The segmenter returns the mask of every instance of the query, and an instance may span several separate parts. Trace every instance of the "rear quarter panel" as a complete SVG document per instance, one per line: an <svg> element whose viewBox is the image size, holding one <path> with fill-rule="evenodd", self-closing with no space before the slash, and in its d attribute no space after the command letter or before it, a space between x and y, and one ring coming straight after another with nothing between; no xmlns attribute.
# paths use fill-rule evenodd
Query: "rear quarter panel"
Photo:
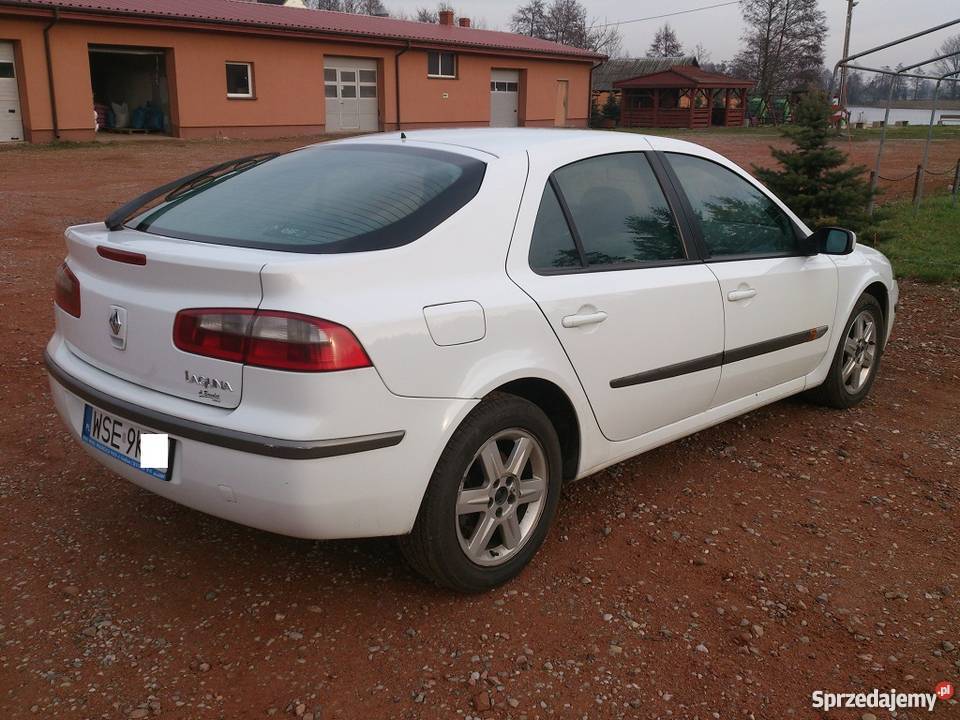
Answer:
<svg viewBox="0 0 960 720"><path fill-rule="evenodd" d="M357 335L389 390L396 395L414 397L479 398L507 381L524 377L540 377L557 383L570 395L580 389L570 364L535 303L506 276L505 262L527 176L527 159L521 155L499 158L477 153L488 164L484 182L476 197L448 220L418 240L399 248L367 253L291 257L290 261L271 262L262 270L263 308L291 310L343 323ZM486 333L477 341L443 346L436 345L424 318L424 307L461 302L478 303L483 309Z"/></svg>

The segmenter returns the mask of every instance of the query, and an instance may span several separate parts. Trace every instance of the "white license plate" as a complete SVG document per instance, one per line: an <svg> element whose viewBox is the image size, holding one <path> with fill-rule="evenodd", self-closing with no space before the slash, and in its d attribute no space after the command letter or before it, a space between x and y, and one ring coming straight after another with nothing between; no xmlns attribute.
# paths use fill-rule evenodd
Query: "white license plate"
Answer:
<svg viewBox="0 0 960 720"><path fill-rule="evenodd" d="M153 477L167 481L169 469L151 468L142 468L140 462L140 443L142 434L151 432L135 424L87 404L85 406L81 437L84 442L113 458L125 463Z"/></svg>

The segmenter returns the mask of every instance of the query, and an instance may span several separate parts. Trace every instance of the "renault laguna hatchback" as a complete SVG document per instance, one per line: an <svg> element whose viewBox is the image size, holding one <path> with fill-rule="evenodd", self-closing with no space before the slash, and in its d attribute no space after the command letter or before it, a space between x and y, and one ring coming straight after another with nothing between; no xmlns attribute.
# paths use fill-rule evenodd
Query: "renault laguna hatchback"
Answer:
<svg viewBox="0 0 960 720"><path fill-rule="evenodd" d="M413 567L428 578L463 592L488 589L516 575L542 544L557 510L563 483L800 391L833 408L853 407L871 391L899 295L887 259L838 227L812 231L753 178L725 158L692 143L631 134L554 130L450 130L369 136L234 161L185 177L134 200L103 221L66 230L68 256L56 275L56 329L45 355L55 405L71 433L98 462L145 489L203 512L272 532L312 539L395 536ZM167 434L167 468L141 467L140 440L144 434Z"/></svg>

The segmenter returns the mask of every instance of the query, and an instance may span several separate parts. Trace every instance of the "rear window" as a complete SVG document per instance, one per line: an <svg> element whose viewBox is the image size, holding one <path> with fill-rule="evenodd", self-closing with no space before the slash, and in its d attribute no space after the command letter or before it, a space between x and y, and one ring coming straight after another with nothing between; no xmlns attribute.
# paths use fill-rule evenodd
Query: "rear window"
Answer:
<svg viewBox="0 0 960 720"><path fill-rule="evenodd" d="M486 167L483 162L459 154L412 147L358 144L313 147L291 152L245 170L226 175L154 207L132 220L131 226L148 233L217 244L309 253L345 253L385 249L407 244L426 234L469 202L478 192Z"/></svg>

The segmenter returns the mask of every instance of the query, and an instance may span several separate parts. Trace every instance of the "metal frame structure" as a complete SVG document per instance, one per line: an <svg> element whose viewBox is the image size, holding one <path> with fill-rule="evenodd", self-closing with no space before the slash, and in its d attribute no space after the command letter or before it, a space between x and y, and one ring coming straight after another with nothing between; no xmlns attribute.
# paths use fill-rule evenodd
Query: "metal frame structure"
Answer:
<svg viewBox="0 0 960 720"><path fill-rule="evenodd" d="M838 73L841 66L846 70L855 69L887 75L896 78L905 77L937 81L936 84L922 162L918 169L917 188L914 199L914 210L918 209L923 192L923 182L929 155L929 147L932 140L932 131L936 113L936 106L941 85L944 81L955 82L960 81L960 77L950 77L960 73L951 72L938 77L908 72L928 64L959 55L960 53L946 53L896 70L876 68L852 63L857 59L952 26L960 24L960 17L935 26L842 58L835 64L830 85L831 97ZM880 176L881 161L896 81L891 80L874 170L871 177L871 196L867 212L872 215L874 207L874 196ZM955 202L957 189L955 179L954 196ZM845 88L839 88L841 96Z"/></svg>

